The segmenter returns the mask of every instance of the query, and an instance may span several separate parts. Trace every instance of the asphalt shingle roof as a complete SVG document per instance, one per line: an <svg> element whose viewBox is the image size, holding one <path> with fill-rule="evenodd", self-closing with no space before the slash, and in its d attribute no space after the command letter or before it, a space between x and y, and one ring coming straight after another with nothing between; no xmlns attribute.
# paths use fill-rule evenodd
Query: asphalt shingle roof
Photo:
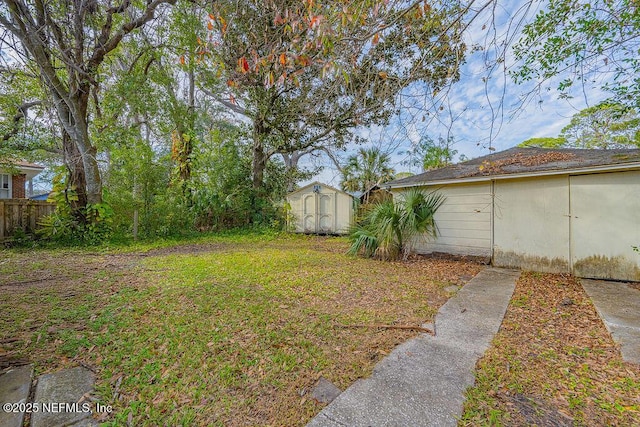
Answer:
<svg viewBox="0 0 640 427"><path fill-rule="evenodd" d="M431 182L455 180L469 178L507 176L513 174L538 173L543 176L545 173L594 167L635 163L640 164L640 149L593 150L589 149L562 149L524 148L517 147L492 154L409 177L388 182L383 186L399 187L423 184Z"/></svg>

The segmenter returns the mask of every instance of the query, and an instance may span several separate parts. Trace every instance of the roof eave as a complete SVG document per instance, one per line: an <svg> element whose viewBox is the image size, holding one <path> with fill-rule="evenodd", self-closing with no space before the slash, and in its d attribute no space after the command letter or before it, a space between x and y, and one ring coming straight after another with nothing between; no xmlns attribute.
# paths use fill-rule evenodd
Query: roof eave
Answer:
<svg viewBox="0 0 640 427"><path fill-rule="evenodd" d="M4 169L0 168L1 173L8 173L12 175L21 174L26 175L26 180L32 179L44 170L44 167L34 166L23 166L17 165L10 168Z"/></svg>
<svg viewBox="0 0 640 427"><path fill-rule="evenodd" d="M327 184L322 183L318 181L314 181L314 182L308 184L287 194L286 197L288 197L300 192L301 192L313 186L314 185L320 185L332 190L346 195L353 198L354 196L344 191L334 187Z"/></svg>
<svg viewBox="0 0 640 427"><path fill-rule="evenodd" d="M485 175L451 179L427 181L407 184L383 185L380 187L391 189L417 187L429 185L440 185L457 184L490 181L529 178L547 176L570 175L574 175L604 172L613 172L640 169L640 162L611 165L605 165L581 168L557 170L550 170L520 173L516 173L499 175Z"/></svg>

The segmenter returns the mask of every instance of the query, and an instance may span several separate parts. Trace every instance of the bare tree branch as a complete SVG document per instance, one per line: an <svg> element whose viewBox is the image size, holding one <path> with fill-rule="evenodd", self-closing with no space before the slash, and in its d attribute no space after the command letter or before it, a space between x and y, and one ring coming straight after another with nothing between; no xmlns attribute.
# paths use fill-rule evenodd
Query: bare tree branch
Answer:
<svg viewBox="0 0 640 427"><path fill-rule="evenodd" d="M2 136L2 140L7 141L18 133L19 129L20 122L25 119L28 111L31 107L42 105L42 101L32 101L21 104L18 108L18 112L14 116L12 120L12 126L10 130Z"/></svg>
<svg viewBox="0 0 640 427"><path fill-rule="evenodd" d="M250 116L249 112L244 108L238 105L224 99L218 95L207 89L202 87L197 88L206 95L210 97L225 107L233 111L246 117Z"/></svg>

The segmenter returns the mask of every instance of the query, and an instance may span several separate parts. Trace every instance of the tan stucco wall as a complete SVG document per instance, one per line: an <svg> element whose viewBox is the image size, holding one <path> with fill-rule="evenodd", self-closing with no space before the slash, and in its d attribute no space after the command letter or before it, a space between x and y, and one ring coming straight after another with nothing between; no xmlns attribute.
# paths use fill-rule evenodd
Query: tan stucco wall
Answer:
<svg viewBox="0 0 640 427"><path fill-rule="evenodd" d="M632 246L640 246L640 171L571 176L571 202L572 214L571 221L572 245L571 249L574 274L582 277L609 278L624 280L640 281L640 254L632 250Z"/></svg>
<svg viewBox="0 0 640 427"><path fill-rule="evenodd" d="M569 176L562 177L547 177L527 179L495 181L494 186L494 253L493 264L502 267L515 267L546 272L569 272L569 193L568 188Z"/></svg>

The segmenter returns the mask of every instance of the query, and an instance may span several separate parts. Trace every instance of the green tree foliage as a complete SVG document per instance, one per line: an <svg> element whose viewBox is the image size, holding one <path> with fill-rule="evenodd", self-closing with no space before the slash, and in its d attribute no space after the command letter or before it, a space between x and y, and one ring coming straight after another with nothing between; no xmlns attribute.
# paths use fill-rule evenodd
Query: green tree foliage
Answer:
<svg viewBox="0 0 640 427"><path fill-rule="evenodd" d="M342 181L341 186L343 190L353 192L363 192L368 190L374 186L393 179L395 173L393 169L390 165L390 156L382 151L378 148L373 147L371 148L360 148L356 154L351 156L347 159L347 164L342 169Z"/></svg>
<svg viewBox="0 0 640 427"><path fill-rule="evenodd" d="M193 208L197 230L215 230L252 225L273 225L277 222L282 223L281 213L275 205L285 196L287 180L284 164L274 161L269 162L265 171L264 188L268 198L257 196L251 184L251 142L246 129L228 124L221 124L209 134L201 144L194 147L200 155L194 157L193 192Z"/></svg>
<svg viewBox="0 0 640 427"><path fill-rule="evenodd" d="M78 210L89 204L99 205L102 201L102 182L98 165L98 151L90 129L91 116L99 106L101 72L105 61L118 47L125 36L151 21L161 5L175 3L176 0L156 0L145 3L125 2L117 6L95 2L68 2L64 1L30 2L19 0L5 0L0 3L0 23L8 35L2 39L3 47L12 51L14 60L22 62L23 66L37 72L31 75L41 84L48 101L55 110L63 133L62 142L67 165L71 171L70 179L78 194Z"/></svg>
<svg viewBox="0 0 640 427"><path fill-rule="evenodd" d="M537 137L535 138L531 138L517 145L520 147L527 147L550 148L561 148L565 146L567 142L565 138L559 137L556 138L552 137Z"/></svg>
<svg viewBox="0 0 640 427"><path fill-rule="evenodd" d="M0 157L6 156L10 157L17 151L28 153L45 148L53 148L52 140L47 124L51 119L47 106L42 101L44 95L39 84L29 75L29 71L14 65L5 67L0 74L0 91L2 95L0 99Z"/></svg>
<svg viewBox="0 0 640 427"><path fill-rule="evenodd" d="M602 103L585 109L573 116L571 121L562 131L560 137L566 140L565 147L606 149L617 148L635 148L640 147L640 117L636 110L621 104Z"/></svg>
<svg viewBox="0 0 640 427"><path fill-rule="evenodd" d="M49 240L66 243L75 243L80 242L92 244L102 242L111 235L112 229L113 212L110 206L104 203L87 205L78 209L72 209L78 198L77 192L67 182L68 176L61 167L59 172L54 178L52 191L48 198L56 203L56 207L54 213L43 218L40 223L41 228L37 232L43 237ZM83 215L84 219L78 216Z"/></svg>
<svg viewBox="0 0 640 427"><path fill-rule="evenodd" d="M585 109L574 115L568 125L563 128L559 137L532 138L521 143L517 146L523 147L564 148L601 149L626 148L635 148L640 147L640 117L634 109L624 105L605 102Z"/></svg>
<svg viewBox="0 0 640 427"><path fill-rule="evenodd" d="M30 153L19 157L56 156L65 161L69 174L64 191L77 192L70 205L80 220L86 203L98 205L103 196L113 206L116 229L148 236L184 229L210 229L273 220L273 203L305 173L297 168L299 159L320 149L342 147L361 141L356 130L362 126L387 123L396 110L398 95L413 87L435 93L457 78L466 47L462 41L463 18L483 9L466 3L386 0L253 2L247 1L185 2L158 0L143 2L85 2L0 0L1 48L11 52L0 70L0 117L0 154ZM349 162L345 181L350 188L363 190L394 177L386 160L373 157ZM430 151L438 166L449 162L456 153L447 142L433 142Z"/></svg>
<svg viewBox="0 0 640 427"><path fill-rule="evenodd" d="M180 184L172 185L171 178L177 176L175 163L172 159L172 143L177 129L174 118L177 114L188 123L190 119L180 98L175 97L175 89L180 84L173 72L167 71L163 57L172 57L171 53L161 47L154 49L150 40L143 34L139 34L122 43L109 68L110 78L102 82L102 96L100 104L100 112L91 123L92 132L97 135L96 144L104 160L102 174L106 200L114 209L114 230L120 235L132 233L137 237L163 236L193 231L193 217L189 211L189 203L182 193L183 188ZM158 43L162 44L161 34L156 34Z"/></svg>
<svg viewBox="0 0 640 427"><path fill-rule="evenodd" d="M588 84L592 81L601 81L602 77L613 76L604 83L603 89L610 91L615 102L636 108L640 107L640 63L638 56L640 45L640 10L636 0L621 0L617 1L603 0L553 0L548 3L546 8L538 13L534 20L524 27L521 38L514 48L516 59L522 61L522 65L511 74L517 82L534 79L545 81L560 75L567 77L559 83L558 89L566 95L566 91L575 84Z"/></svg>
<svg viewBox="0 0 640 427"><path fill-rule="evenodd" d="M362 0L354 1L297 1L265 2L258 5L249 1L219 1L214 3L208 26L211 32L201 52L207 57L214 81L205 87L213 97L229 109L248 118L252 125L252 182L255 189L262 186L263 172L268 160L277 153L287 153L330 145L339 147L358 138L353 132L356 127L385 123L393 113L397 95L412 83L425 82L435 91L458 77L458 67L462 60L465 46L461 39L461 9L449 3L433 5L426 2L380 1Z"/></svg>
<svg viewBox="0 0 640 427"><path fill-rule="evenodd" d="M437 234L437 229L434 217L435 213L445 200L442 195L434 192L427 194L417 189L411 189L400 197L399 201L388 200L373 205L365 214L361 222L354 227L349 236L351 244L348 253L353 255L360 254L366 257L375 257L386 260L394 260L401 257L406 259L413 248L416 238L435 238Z"/></svg>
<svg viewBox="0 0 640 427"><path fill-rule="evenodd" d="M415 153L422 169L426 171L447 166L453 163L454 156L459 152L453 148L453 137L451 136L445 139L441 135L436 142L429 135L421 138L419 143L415 150Z"/></svg>

